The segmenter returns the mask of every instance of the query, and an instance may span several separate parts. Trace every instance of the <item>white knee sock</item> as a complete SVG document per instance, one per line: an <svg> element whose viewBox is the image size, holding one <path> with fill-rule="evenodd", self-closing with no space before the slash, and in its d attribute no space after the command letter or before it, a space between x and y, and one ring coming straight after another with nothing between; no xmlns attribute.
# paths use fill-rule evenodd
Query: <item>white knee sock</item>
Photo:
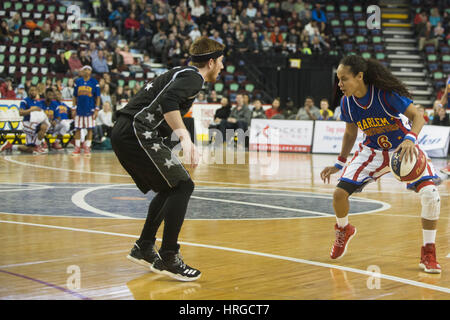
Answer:
<svg viewBox="0 0 450 320"><path fill-rule="evenodd" d="M340 218L336 217L337 222L338 226L339 227L343 228L344 227L348 224L348 214L346 217L342 218Z"/></svg>
<svg viewBox="0 0 450 320"><path fill-rule="evenodd" d="M435 243L436 234L436 230L427 230L423 229L423 243L424 247L427 243Z"/></svg>

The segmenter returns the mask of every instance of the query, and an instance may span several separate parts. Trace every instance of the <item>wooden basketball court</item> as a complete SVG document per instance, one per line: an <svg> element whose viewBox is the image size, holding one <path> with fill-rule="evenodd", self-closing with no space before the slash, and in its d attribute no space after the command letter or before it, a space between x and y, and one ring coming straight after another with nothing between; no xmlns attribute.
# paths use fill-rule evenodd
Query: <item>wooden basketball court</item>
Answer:
<svg viewBox="0 0 450 320"><path fill-rule="evenodd" d="M282 154L268 165L255 161L255 153L244 153L244 164L202 163L192 174L196 189L180 236L181 250L185 262L201 270L203 275L198 281L185 283L155 274L143 267L132 263L126 257L140 233L151 196L140 194L112 152L97 152L91 158L73 157L68 153L29 156L12 154L0 157L0 299L183 299L244 300L359 299L450 299L450 180L445 180L439 187L442 203L437 236L437 255L443 271L440 275L425 274L418 267L422 238L420 220L420 198L390 176L369 185L362 194L356 194L351 205L354 209L349 219L359 232L352 241L345 257L338 261L330 260L329 254L334 238L334 215L330 204L337 176L329 186L322 183L319 174L325 165L334 164L334 155ZM437 168L444 167L446 160L434 160Z"/></svg>

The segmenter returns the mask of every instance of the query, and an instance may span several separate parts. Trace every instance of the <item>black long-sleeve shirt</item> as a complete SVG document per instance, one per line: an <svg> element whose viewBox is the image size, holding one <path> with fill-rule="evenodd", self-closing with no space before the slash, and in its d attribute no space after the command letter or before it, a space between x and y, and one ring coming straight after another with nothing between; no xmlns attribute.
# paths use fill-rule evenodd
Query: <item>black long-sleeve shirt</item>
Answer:
<svg viewBox="0 0 450 320"><path fill-rule="evenodd" d="M150 131L155 130L159 131L161 135L168 137L172 131L164 119L164 114L178 109L183 117L191 107L196 96L203 86L204 80L196 67L189 66L187 67L176 67L164 73L145 85L141 89L129 102L125 107L117 111L117 115L125 114L144 124Z"/></svg>

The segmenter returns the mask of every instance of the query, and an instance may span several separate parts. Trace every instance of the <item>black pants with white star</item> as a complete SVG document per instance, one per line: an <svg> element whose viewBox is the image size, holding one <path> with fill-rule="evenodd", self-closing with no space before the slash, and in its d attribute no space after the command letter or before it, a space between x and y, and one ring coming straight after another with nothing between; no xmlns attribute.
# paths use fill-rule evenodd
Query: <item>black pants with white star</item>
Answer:
<svg viewBox="0 0 450 320"><path fill-rule="evenodd" d="M144 194L151 190L157 192L171 189L177 186L180 181L186 181L191 179L189 174L178 158L167 145L164 138L160 136L157 130L150 131L148 126L138 121L133 122L133 119L125 115L120 115L112 130L111 139L112 146L115 153L121 164L133 179L137 186Z"/></svg>
<svg viewBox="0 0 450 320"><path fill-rule="evenodd" d="M144 193L153 190L156 194L150 204L146 221L139 240L137 242L140 248L144 250L155 242L156 233L162 221L165 220L161 251L178 251L178 235L182 226L190 197L194 189L194 184L189 174L183 166L180 161L164 143L164 139L155 131L149 131L146 126L122 114L117 120L112 131L111 138L112 147L120 163L130 175L140 190Z"/></svg>

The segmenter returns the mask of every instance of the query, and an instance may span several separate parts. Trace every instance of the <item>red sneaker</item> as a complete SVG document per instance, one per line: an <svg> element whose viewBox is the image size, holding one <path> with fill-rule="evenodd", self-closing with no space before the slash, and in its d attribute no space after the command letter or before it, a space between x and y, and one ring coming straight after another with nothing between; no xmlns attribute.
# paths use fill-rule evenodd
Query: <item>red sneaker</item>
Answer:
<svg viewBox="0 0 450 320"><path fill-rule="evenodd" d="M47 150L41 145L37 146L35 146L33 150L33 153L36 154L43 154L47 152L49 150Z"/></svg>
<svg viewBox="0 0 450 320"><path fill-rule="evenodd" d="M0 146L0 153L4 151L7 151L12 150L12 146L13 146L8 140Z"/></svg>
<svg viewBox="0 0 450 320"><path fill-rule="evenodd" d="M353 237L356 233L356 228L353 226L349 224L343 228L339 227L336 223L335 226L336 239L333 245L332 249L330 253L330 257L333 259L338 259L342 258L345 254L347 249L348 244Z"/></svg>
<svg viewBox="0 0 450 320"><path fill-rule="evenodd" d="M450 164L449 164L444 168L440 170L440 171L445 174L450 175Z"/></svg>
<svg viewBox="0 0 450 320"><path fill-rule="evenodd" d="M421 249L421 260L418 267L422 268L425 272L430 273L441 273L441 267L439 263L437 262L436 257L436 253L435 244L433 243L427 243L426 246L422 246Z"/></svg>
<svg viewBox="0 0 450 320"><path fill-rule="evenodd" d="M55 141L52 145L52 148L56 150L60 150L62 149L62 145L61 147L60 143Z"/></svg>
<svg viewBox="0 0 450 320"><path fill-rule="evenodd" d="M72 151L72 156L77 156L81 154L81 148L76 146L75 147L73 153Z"/></svg>

